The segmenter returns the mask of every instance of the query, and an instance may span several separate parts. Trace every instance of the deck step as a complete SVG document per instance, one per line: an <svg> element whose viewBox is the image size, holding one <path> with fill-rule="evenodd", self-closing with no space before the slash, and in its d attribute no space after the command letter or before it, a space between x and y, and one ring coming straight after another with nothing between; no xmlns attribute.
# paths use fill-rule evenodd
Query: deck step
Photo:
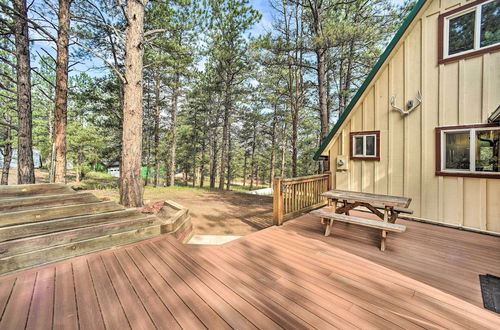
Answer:
<svg viewBox="0 0 500 330"><path fill-rule="evenodd" d="M68 186L63 184L25 184L23 185L12 185L2 186L0 190L0 198L15 198L33 196L53 195L60 194L73 194L76 192Z"/></svg>
<svg viewBox="0 0 500 330"><path fill-rule="evenodd" d="M10 226L0 228L0 242L28 237L35 236L68 230L91 226L113 222L138 219L145 216L135 209L126 209L117 211L96 214L72 217L58 219Z"/></svg>
<svg viewBox="0 0 500 330"><path fill-rule="evenodd" d="M7 241L0 243L0 259L18 254L20 254L43 249L49 246L55 246L64 245L94 238L101 236L106 236L111 237L111 235L121 232L135 230L145 227L156 226L161 226L161 220L154 216L150 216L142 215L142 217L135 219L127 219L109 223L99 224L92 226L51 233L43 235Z"/></svg>
<svg viewBox="0 0 500 330"><path fill-rule="evenodd" d="M46 208L58 206L80 204L86 203L99 202L99 198L92 194L87 192L79 193L57 195L31 196L16 198L0 199L0 212L8 212L21 211L39 208Z"/></svg>
<svg viewBox="0 0 500 330"><path fill-rule="evenodd" d="M127 231L121 231L116 233L70 243L61 245L51 246L44 249L36 250L0 259L0 274L6 274L11 272L25 269L86 254L123 245L128 244L155 237L160 235L160 225L152 225L154 226L142 227Z"/></svg>
<svg viewBox="0 0 500 330"><path fill-rule="evenodd" d="M58 206L46 208L41 208L21 211L5 212L0 213L0 227L3 227L12 225L44 221L77 216L95 214L123 210L124 207L112 201L106 201L100 202Z"/></svg>

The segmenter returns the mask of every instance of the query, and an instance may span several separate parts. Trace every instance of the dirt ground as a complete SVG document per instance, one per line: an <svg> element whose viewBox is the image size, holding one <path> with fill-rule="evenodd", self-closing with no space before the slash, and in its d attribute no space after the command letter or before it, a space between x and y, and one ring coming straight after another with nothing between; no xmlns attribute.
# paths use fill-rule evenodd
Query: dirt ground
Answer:
<svg viewBox="0 0 500 330"><path fill-rule="evenodd" d="M195 234L202 235L231 235L242 236L254 232L272 225L272 198L267 196L261 196L246 194L238 192L213 190L183 187L165 187L158 188L146 187L144 197L145 203L161 200L172 200L188 208L189 208L195 229ZM100 197L107 197L113 200L118 200L118 190L93 190L89 191Z"/></svg>

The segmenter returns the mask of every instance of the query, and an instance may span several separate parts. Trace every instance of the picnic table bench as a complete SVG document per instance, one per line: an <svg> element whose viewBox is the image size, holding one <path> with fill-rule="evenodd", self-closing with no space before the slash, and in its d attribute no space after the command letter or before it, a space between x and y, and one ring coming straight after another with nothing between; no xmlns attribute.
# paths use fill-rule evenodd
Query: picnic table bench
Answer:
<svg viewBox="0 0 500 330"><path fill-rule="evenodd" d="M321 194L328 199L328 207L313 211L311 213L321 218L322 223L326 223L325 236L329 236L333 225L333 221L338 221L348 223L379 229L382 231L382 235L380 249L384 252L386 245L387 232L403 232L407 229L404 225L394 224L400 213L405 213L410 214L414 212L407 208L411 202L411 198L405 197L375 194L342 190L331 190ZM358 207L364 207L381 219L375 220L359 217L350 216L349 212ZM334 212L329 211L333 209Z"/></svg>

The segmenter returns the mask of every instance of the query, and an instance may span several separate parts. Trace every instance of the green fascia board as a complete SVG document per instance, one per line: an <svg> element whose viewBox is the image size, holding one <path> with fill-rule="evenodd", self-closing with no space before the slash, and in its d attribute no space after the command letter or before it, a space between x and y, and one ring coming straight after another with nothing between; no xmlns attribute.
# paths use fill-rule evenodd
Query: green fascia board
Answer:
<svg viewBox="0 0 500 330"><path fill-rule="evenodd" d="M419 0L412 9L405 19L403 23L396 33L393 38L372 69L367 77L350 102L348 106L342 114L328 135L323 141L313 157L314 160L327 159L327 156L321 156L321 154L339 129L362 95L377 73L393 50L396 45L400 40L403 35L427 0Z"/></svg>

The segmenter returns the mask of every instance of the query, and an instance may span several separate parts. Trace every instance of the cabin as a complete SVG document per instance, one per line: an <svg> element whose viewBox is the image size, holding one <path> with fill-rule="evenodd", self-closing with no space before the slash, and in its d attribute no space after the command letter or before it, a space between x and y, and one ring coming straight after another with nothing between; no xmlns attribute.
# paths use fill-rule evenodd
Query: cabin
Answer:
<svg viewBox="0 0 500 330"><path fill-rule="evenodd" d="M370 73L315 154L317 160L328 160L332 188L364 192L404 196L412 198L413 219L489 233L500 233L500 6L499 0L419 0Z"/></svg>

